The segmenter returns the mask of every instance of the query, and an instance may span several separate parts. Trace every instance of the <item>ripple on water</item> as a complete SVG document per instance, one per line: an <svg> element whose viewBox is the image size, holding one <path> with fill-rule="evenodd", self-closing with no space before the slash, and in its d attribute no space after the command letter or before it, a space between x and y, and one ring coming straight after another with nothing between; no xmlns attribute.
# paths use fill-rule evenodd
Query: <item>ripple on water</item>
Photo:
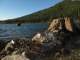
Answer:
<svg viewBox="0 0 80 60"><path fill-rule="evenodd" d="M32 24L34 23L30 23L28 24L23 24L20 26L15 25L17 24L0 24L0 39L14 38L18 38L27 37L31 37L37 32L39 32L47 29L48 25L45 23L38 23Z"/></svg>

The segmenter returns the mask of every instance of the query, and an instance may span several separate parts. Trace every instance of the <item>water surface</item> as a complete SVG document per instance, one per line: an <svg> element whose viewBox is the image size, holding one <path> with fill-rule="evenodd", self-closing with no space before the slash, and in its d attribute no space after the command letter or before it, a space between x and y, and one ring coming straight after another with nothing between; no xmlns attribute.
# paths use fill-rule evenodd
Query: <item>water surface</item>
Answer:
<svg viewBox="0 0 80 60"><path fill-rule="evenodd" d="M32 37L35 33L46 30L48 26L46 23L29 23L27 24L23 24L20 26L15 25L17 24L0 24L0 39L14 38L19 38L28 37Z"/></svg>

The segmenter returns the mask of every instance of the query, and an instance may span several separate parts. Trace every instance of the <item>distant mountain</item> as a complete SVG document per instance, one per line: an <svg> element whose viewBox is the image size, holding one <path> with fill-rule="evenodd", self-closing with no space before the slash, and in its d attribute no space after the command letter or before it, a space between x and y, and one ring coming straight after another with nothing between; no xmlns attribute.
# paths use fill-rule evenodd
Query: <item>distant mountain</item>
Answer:
<svg viewBox="0 0 80 60"><path fill-rule="evenodd" d="M19 18L8 20L7 20L4 22L10 23L21 22L19 23L30 22L48 22L50 19L60 17L70 16L73 17L80 16L80 1L67 1L65 0L57 4L56 5L46 9L33 13L29 15L23 16Z"/></svg>

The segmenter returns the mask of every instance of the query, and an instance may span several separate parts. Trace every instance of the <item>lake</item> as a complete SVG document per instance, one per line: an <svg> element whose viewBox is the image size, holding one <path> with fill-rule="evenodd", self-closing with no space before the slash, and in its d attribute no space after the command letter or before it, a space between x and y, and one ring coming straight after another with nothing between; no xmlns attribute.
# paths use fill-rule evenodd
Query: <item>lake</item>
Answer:
<svg viewBox="0 0 80 60"><path fill-rule="evenodd" d="M40 32L46 30L48 28L48 24L46 23L26 23L28 24L23 24L20 26L15 25L17 24L0 24L0 40L3 39L8 39L19 38L23 38L27 37L25 38L31 37L38 32Z"/></svg>

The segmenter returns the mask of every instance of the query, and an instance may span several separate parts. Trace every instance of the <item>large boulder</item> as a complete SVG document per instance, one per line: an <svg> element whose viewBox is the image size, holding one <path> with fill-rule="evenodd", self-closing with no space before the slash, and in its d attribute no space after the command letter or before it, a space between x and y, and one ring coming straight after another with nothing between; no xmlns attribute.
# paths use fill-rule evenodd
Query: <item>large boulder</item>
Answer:
<svg viewBox="0 0 80 60"><path fill-rule="evenodd" d="M73 32L73 27L74 29L73 24L73 20L69 17L65 17L63 18L53 19L53 20L50 25L48 29L48 31L57 32L58 32L63 29L65 29L67 31Z"/></svg>

